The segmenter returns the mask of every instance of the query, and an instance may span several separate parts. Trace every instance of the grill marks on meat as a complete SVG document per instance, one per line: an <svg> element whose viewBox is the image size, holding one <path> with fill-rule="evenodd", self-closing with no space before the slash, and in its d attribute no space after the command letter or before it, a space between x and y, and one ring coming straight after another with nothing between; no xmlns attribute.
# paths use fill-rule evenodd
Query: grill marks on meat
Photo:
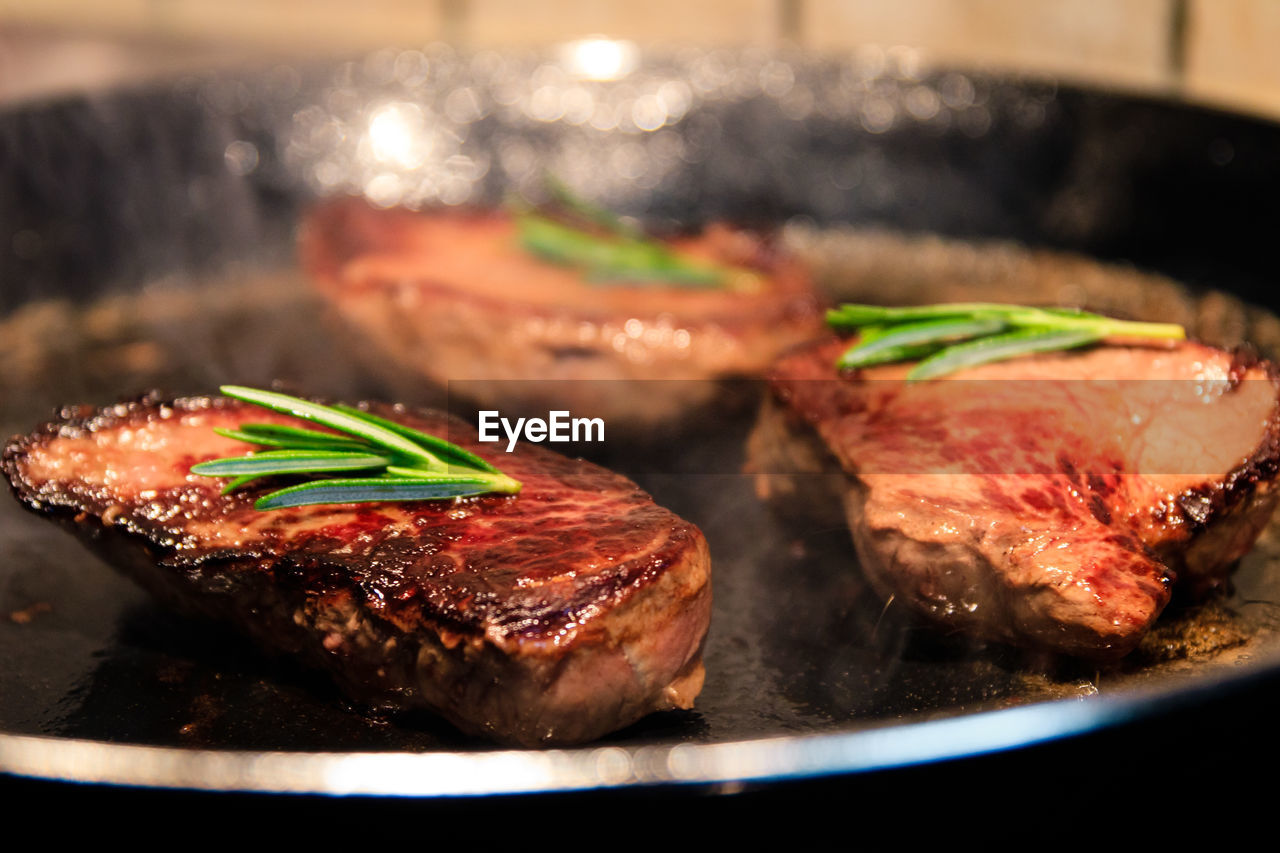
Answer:
<svg viewBox="0 0 1280 853"><path fill-rule="evenodd" d="M246 422L286 422L290 419L222 398L189 398L166 404L150 399L97 411L78 411L8 445L2 463L17 496L26 506L67 523L153 592L182 607L234 623L266 645L328 668L348 693L371 704L432 707L463 730L518 744L568 743L596 738L655 710L690 706L702 683L701 644L710 618L709 556L700 530L652 502L633 482L596 466L526 445L499 460L503 471L525 483L518 498L491 496L459 501L354 504L259 512L251 506L261 489L218 495L224 481L189 474L191 464L243 452L243 446L212 431ZM373 410L483 454L493 447L479 444L469 425L439 414L376 406Z"/></svg>
<svg viewBox="0 0 1280 853"><path fill-rule="evenodd" d="M441 385L458 380L561 380L556 386L454 387L491 403L545 410L548 399L558 408L585 408L615 426L666 421L714 398L712 383L666 383L647 387L643 398L624 384L593 383L578 401L566 380L701 380L761 376L781 352L820 333L823 317L806 269L769 239L725 226L712 226L698 234L669 241L674 248L704 262L729 264L759 273L759 288L750 291L658 285L590 284L579 271L538 260L519 246L515 222L502 211L376 209L355 198L324 202L309 213L302 230L300 254L303 267L335 309L396 367Z"/></svg>
<svg viewBox="0 0 1280 853"><path fill-rule="evenodd" d="M976 368L940 381L905 384L906 365L875 368L837 379L833 363L848 342L830 341L793 354L779 363L772 380L773 395L752 438L752 463L763 493L792 499L823 481L837 493L826 498L842 505L864 570L879 590L943 626L1013 643L1091 658L1116 658L1133 649L1167 603L1175 580L1198 593L1222 583L1233 563L1251 548L1280 496L1274 485L1280 454L1277 378L1269 363L1248 363L1220 350L1188 342L1174 347L1108 346L1080 352L1050 354ZM836 468L845 474L834 482L796 475Z"/></svg>

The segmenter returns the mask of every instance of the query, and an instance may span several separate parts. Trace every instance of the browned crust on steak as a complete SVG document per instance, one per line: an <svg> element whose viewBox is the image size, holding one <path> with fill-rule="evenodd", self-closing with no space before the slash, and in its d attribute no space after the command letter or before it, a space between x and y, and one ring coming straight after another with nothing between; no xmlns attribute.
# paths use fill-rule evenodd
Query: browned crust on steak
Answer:
<svg viewBox="0 0 1280 853"><path fill-rule="evenodd" d="M980 399L971 411L948 412L946 385L902 386L900 367L862 371L855 377L837 378L833 362L847 343L831 340L801 350L781 362L773 379L774 398L763 409L749 448L761 493L789 499L815 490L819 504L843 505L865 573L882 594L946 627L1017 644L1098 659L1120 658L1134 647L1167 604L1174 581L1195 596L1224 583L1232 565L1249 550L1280 498L1275 479L1280 466L1280 379L1275 366L1244 354L1228 354L1190 342L1169 350L1101 351L1048 355L967 373L970 379L1052 378L1084 379L1091 369L1116 370L1106 359L1120 359L1125 370L1143 361L1145 351L1164 360L1160 378L1173 379L1180 357L1220 372L1226 385L1222 417L1234 418L1223 459L1239 448L1235 463L1212 475L1179 469L1142 470L1122 439L1110 442L1105 424L1096 424L1097 435L1069 436L1062 446L1084 450L1036 471L999 466L1017 458L1019 437L994 443L990 460L965 454L982 447L964 427L979 424L993 433L1055 429L1052 424L1006 422L1007 399L992 397L993 414L982 411L984 384L975 380L962 389ZM1214 423L1198 411L1145 412L1140 404L1132 411L1163 418L1162 431L1142 434L1153 446L1185 427L1193 438L1213 437ZM897 473L884 467L876 451L899 453L894 430L926 439L917 446L930 460ZM935 418L910 407L919 399L938 404ZM944 448L955 439L965 451L957 459ZM843 484L829 480L831 470L843 470ZM1066 420L1087 433L1092 422ZM1074 402L1101 402L1076 393ZM1177 395L1152 385L1155 394Z"/></svg>
<svg viewBox="0 0 1280 853"><path fill-rule="evenodd" d="M709 556L699 529L658 506L629 480L590 464L527 445L508 455L478 441L470 426L437 413L376 406L374 410L481 453L525 484L519 497L486 496L456 501L326 506L262 513L251 508L262 488L220 497L221 481L186 473L197 461L242 452L243 445L213 435L211 426L281 419L265 411L220 398L189 398L168 402L151 397L98 411L75 409L6 446L2 464L16 495L28 508L61 521L158 596L182 607L233 623L267 646L328 669L348 693L372 705L431 707L464 730L520 745L567 743L596 738L659 708L689 707L701 684L701 645L710 616ZM123 451L116 484L75 477L47 478L60 465L93 471L94 453L111 453L157 441L155 471ZM179 440L193 436L201 443L188 451Z"/></svg>

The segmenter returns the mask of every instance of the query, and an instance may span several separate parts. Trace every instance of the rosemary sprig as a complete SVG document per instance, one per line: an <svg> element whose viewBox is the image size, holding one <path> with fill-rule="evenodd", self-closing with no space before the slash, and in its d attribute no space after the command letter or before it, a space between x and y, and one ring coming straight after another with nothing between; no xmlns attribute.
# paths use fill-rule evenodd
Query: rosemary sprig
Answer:
<svg viewBox="0 0 1280 853"><path fill-rule="evenodd" d="M596 234L560 223L548 217L532 213L519 216L518 225L521 245L527 251L549 262L581 269L587 281L594 283L658 283L700 287L720 286L726 276L726 271L679 257L661 244L651 240Z"/></svg>
<svg viewBox="0 0 1280 853"><path fill-rule="evenodd" d="M1041 308L993 303L956 303L911 307L892 308L848 303L827 312L828 324L840 331L860 331L860 340L840 357L836 367L846 370L899 361L918 360L918 364L907 373L908 382L934 378L969 367L1035 353L1070 349L1099 343L1111 338L1184 339L1185 331L1180 325L1124 321L1074 309Z"/></svg>
<svg viewBox="0 0 1280 853"><path fill-rule="evenodd" d="M263 476L302 475L316 478L269 493L255 502L256 509L267 510L330 503L448 499L489 493L518 494L522 485L473 453L434 436L351 407L331 407L283 394L238 386L224 386L219 390L225 395L333 429L343 435L278 424L245 424L234 430L216 429L219 434L255 445L274 449L200 463L191 468L192 473L205 476L234 478L222 492L227 493ZM357 472L359 476L331 476Z"/></svg>
<svg viewBox="0 0 1280 853"><path fill-rule="evenodd" d="M579 198L560 181L549 176L545 180L552 203L533 210L514 203L519 241L525 250L548 262L581 270L587 281L596 284L663 284L690 287L720 287L740 281L749 273L745 271L702 262L682 256L623 220L612 212Z"/></svg>
<svg viewBox="0 0 1280 853"><path fill-rule="evenodd" d="M575 216L607 232L628 239L645 240L644 232L627 222L614 212L590 202L573 192L564 182L554 175L546 174L543 178L543 182L554 203L565 212Z"/></svg>

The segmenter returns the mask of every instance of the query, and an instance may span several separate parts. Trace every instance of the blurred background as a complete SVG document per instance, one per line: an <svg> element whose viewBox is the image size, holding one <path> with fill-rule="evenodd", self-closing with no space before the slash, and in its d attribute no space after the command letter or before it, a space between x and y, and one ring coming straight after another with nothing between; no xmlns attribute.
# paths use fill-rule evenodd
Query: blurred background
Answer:
<svg viewBox="0 0 1280 853"><path fill-rule="evenodd" d="M747 0L536 0L67 0L0 0L0 98L9 102L140 81L185 70L243 64L274 56L341 56L383 47L445 42L463 49L535 45L599 34L640 43L753 46L837 52L871 44L887 51L912 49L920 62L1052 74L1062 79L1145 93L1165 94L1267 116L1280 115L1280 52L1273 49L1280 26L1280 4L1271 0Z"/></svg>

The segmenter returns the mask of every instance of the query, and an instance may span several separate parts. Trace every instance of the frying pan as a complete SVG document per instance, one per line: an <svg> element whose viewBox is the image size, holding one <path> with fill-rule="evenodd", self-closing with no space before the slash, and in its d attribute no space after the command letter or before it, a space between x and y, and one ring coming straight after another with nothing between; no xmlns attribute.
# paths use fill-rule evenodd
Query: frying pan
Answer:
<svg viewBox="0 0 1280 853"><path fill-rule="evenodd" d="M311 393L343 398L402 396L407 386L379 372L363 343L318 304L292 260L296 226L308 203L327 195L358 192L381 204L495 204L553 172L595 200L662 226L724 218L785 228L812 256L831 295L918 298L956 270L981 270L982 282L945 281L959 293L1002 292L1005 299L1073 298L1177 314L1211 338L1275 343L1272 245L1280 222L1280 128L1261 121L1155 99L954 70L924 72L874 56L827 57L731 52L648 53L610 80L563 53L457 55L444 49L382 52L358 61L187 77L151 87L14 107L0 115L0 428L24 433L64 403L106 403L149 387L203 394L219 383L287 381ZM1240 568L1233 593L1206 605L1176 604L1153 644L1117 669L1102 671L936 634L885 608L860 583L847 531L799 528L760 507L737 472L749 413L681 439L668 469L641 464L639 449L611 448L608 462L632 473L662 502L704 527L715 555L716 610L707 650L708 684L696 711L655 715L599 744L550 752L511 752L467 739L425 713L382 717L348 706L322 677L261 656L236 636L169 615L61 533L6 501L0 507L0 771L34 778L233 791L447 795L825 778L1012 749L1084 734L1084 755L1117 748L1110 731L1226 723L1242 690L1274 698L1280 678L1280 546L1269 532ZM1045 266L1082 277L1042 276Z"/></svg>

